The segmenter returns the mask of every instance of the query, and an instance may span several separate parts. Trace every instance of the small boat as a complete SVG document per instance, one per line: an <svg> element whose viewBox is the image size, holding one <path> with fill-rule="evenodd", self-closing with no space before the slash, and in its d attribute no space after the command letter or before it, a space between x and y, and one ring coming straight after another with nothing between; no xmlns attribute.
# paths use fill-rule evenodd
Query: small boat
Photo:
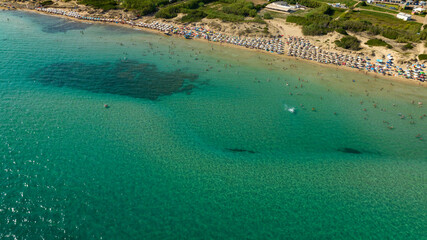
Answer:
<svg viewBox="0 0 427 240"><path fill-rule="evenodd" d="M109 108L109 105L108 104L104 104L104 108Z"/></svg>
<svg viewBox="0 0 427 240"><path fill-rule="evenodd" d="M287 110L291 113L295 113L295 108L293 107L291 108L290 108Z"/></svg>

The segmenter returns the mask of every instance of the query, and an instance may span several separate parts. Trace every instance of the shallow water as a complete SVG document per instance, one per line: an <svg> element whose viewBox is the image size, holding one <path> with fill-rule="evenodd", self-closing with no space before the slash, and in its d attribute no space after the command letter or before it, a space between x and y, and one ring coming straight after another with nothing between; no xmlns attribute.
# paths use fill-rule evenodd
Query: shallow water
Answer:
<svg viewBox="0 0 427 240"><path fill-rule="evenodd" d="M15 237L22 239L104 238L113 239L216 238L252 239L281 238L315 239L324 238L372 238L421 239L425 237L426 201L427 143L427 119L425 106L417 106L419 101L427 103L427 89L376 78L280 57L195 41L173 38L112 26L78 23L53 17L28 13L1 11L0 19L0 238Z"/></svg>

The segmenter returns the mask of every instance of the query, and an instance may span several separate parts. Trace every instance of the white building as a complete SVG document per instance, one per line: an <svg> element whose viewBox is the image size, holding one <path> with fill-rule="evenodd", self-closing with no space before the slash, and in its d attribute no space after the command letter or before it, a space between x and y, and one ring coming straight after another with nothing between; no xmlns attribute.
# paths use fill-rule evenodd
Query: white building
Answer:
<svg viewBox="0 0 427 240"><path fill-rule="evenodd" d="M336 8L347 8L345 4L337 3L326 3L329 5Z"/></svg>
<svg viewBox="0 0 427 240"><path fill-rule="evenodd" d="M306 7L299 5L288 5L288 3L287 2L279 1L278 2L274 2L266 6L267 9L286 12L291 12L295 11L299 9L303 9Z"/></svg>
<svg viewBox="0 0 427 240"><path fill-rule="evenodd" d="M413 14L419 14L423 12L425 12L426 9L418 7L419 8L414 8L412 11Z"/></svg>
<svg viewBox="0 0 427 240"><path fill-rule="evenodd" d="M399 13L395 16L399 19L403 19L401 20L407 21L411 20L411 15L409 14L403 13L401 12Z"/></svg>

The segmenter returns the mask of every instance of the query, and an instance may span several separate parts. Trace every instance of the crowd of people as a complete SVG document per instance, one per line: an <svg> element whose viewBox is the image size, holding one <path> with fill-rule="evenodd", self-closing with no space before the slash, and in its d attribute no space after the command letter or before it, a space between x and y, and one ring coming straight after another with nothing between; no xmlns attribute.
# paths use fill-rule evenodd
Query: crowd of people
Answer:
<svg viewBox="0 0 427 240"><path fill-rule="evenodd" d="M406 65L404 69L394 64L392 55L388 55L387 60L379 59L372 61L368 57L358 56L354 56L346 54L326 51L321 48L311 44L308 40L304 38L291 36L286 38L282 36L272 37L273 38L231 36L217 32L212 31L203 27L176 26L171 24L154 21L150 23L138 22L131 20L105 18L85 16L73 11L66 11L61 9L37 7L36 10L53 14L61 15L84 20L123 24L156 30L168 35L179 35L188 39L195 38L205 39L209 41L231 44L253 49L265 50L272 53L285 54L285 44L288 50L286 55L314 61L326 64L333 64L339 66L344 66L381 74L389 76L400 76L421 81L425 81L424 65L418 63L410 65Z"/></svg>
<svg viewBox="0 0 427 240"><path fill-rule="evenodd" d="M185 26L181 27L177 27L171 24L161 23L155 21L151 23L140 22L135 24L136 26L153 29L169 34L181 35L187 38L200 38L215 42L225 43L242 46L247 48L265 50L273 53L284 54L284 46L281 37L271 38L259 38L261 37L253 38L247 37L243 38L236 36L230 36L212 31L200 26L192 27Z"/></svg>
<svg viewBox="0 0 427 240"><path fill-rule="evenodd" d="M421 81L425 81L424 64L418 64L420 63L405 66L406 70L394 64L394 59L390 54L386 56L387 60L377 59L374 63L369 57L359 56L354 56L346 54L326 51L318 47L313 45L306 39L297 37L288 37L286 43L289 46L287 55L314 61L326 64L332 64L340 66L344 66L367 71L378 73L389 76L400 76Z"/></svg>

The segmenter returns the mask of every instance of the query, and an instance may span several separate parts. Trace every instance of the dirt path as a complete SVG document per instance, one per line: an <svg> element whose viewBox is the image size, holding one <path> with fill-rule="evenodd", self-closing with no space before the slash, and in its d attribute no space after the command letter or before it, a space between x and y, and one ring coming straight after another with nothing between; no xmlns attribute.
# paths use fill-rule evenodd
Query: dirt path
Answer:
<svg viewBox="0 0 427 240"><path fill-rule="evenodd" d="M339 20L341 16L343 16L347 13L349 12L350 8L347 10L335 19L335 20ZM359 1L355 3L352 7L353 8L354 8L362 1Z"/></svg>

